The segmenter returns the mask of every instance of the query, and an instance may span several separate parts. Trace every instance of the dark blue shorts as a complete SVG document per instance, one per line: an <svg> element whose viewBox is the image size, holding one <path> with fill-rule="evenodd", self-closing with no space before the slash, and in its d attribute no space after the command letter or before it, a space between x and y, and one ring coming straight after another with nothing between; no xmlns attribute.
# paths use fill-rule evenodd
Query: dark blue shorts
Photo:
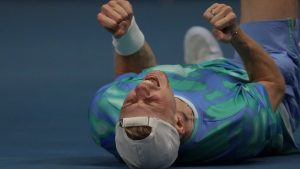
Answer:
<svg viewBox="0 0 300 169"><path fill-rule="evenodd" d="M251 37L259 43L269 53L276 63L284 77L286 82L286 86L285 97L283 103L290 114L291 125L294 131L300 122L300 55L298 43L299 43L299 20L296 21L291 19L285 19L283 20L270 20L253 22L241 24L241 28ZM238 64L242 65L239 55L235 51L235 55L233 59Z"/></svg>

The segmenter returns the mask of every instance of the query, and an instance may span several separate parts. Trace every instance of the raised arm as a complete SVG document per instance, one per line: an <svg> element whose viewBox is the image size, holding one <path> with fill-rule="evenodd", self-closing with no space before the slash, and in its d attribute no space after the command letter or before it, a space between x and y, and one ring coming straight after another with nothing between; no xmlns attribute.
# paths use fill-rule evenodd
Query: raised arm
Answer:
<svg viewBox="0 0 300 169"><path fill-rule="evenodd" d="M98 20L102 26L112 33L113 37L113 43L115 50L115 72L117 76L124 73L132 72L139 73L144 69L156 65L156 59L151 48L145 40L144 36L137 25L133 16L133 11L132 6L129 1L125 0L110 0L109 2L103 5L101 10L97 17Z"/></svg>
<svg viewBox="0 0 300 169"><path fill-rule="evenodd" d="M251 82L256 82L260 83L264 85L269 95L273 110L279 105L284 95L285 85L284 79L276 64L265 50L256 42L240 29L236 21L236 16L231 7L224 4L218 4L214 4L204 12L204 17L208 19L213 26L213 32L216 38L224 42L230 42L240 55Z"/></svg>

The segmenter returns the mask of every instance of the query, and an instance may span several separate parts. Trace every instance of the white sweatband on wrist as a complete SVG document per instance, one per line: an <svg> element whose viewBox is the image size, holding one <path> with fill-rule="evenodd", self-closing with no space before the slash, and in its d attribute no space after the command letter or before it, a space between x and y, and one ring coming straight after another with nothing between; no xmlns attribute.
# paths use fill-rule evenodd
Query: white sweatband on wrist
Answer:
<svg viewBox="0 0 300 169"><path fill-rule="evenodd" d="M117 53L124 56L130 55L135 53L140 50L143 46L145 41L144 35L143 34L136 23L135 18L133 17L130 25L127 32L122 36L119 38L115 38L113 35L113 39L112 43L116 52Z"/></svg>

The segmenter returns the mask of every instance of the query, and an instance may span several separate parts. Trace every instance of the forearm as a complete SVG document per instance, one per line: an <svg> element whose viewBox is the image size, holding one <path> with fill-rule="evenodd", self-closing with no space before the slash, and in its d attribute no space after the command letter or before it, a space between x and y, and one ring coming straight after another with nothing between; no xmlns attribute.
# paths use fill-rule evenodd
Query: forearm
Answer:
<svg viewBox="0 0 300 169"><path fill-rule="evenodd" d="M265 50L256 42L240 29L237 29L237 34L232 38L231 43L240 55L246 70L249 76L249 80L252 82L258 82L263 84L266 88L270 96L273 107L274 108L279 104L283 96L285 88L285 84L284 79L280 71L277 66L273 60Z"/></svg>
<svg viewBox="0 0 300 169"><path fill-rule="evenodd" d="M245 67L246 71L247 71L249 76L249 80L253 82L257 82L262 80L267 81L273 81L277 79L274 77L280 77L281 75L276 65L269 55L266 53L264 49L247 35L240 29L238 29L238 33L236 35L232 40L231 43L236 50L239 54L240 55Z"/></svg>
<svg viewBox="0 0 300 169"><path fill-rule="evenodd" d="M290 18L297 19L298 17L298 6L299 0L241 0L240 5L241 3L241 21L242 23L249 22L265 20L273 20Z"/></svg>
<svg viewBox="0 0 300 169"><path fill-rule="evenodd" d="M111 0L102 6L101 11L97 16L97 18L101 25L110 32L112 33L114 50L115 50L115 73L118 75L125 73L132 72L139 73L144 69L156 65L156 60L151 48L145 40L144 36L137 24L133 15L133 11L132 6L129 1L125 0Z"/></svg>
<svg viewBox="0 0 300 169"><path fill-rule="evenodd" d="M149 43L145 42L142 48L137 52L133 54L127 56L123 56L117 53L115 55L115 71L116 75L119 75L125 73L131 72L138 73L142 71L143 69L157 65L156 64L156 59L154 54L151 48L148 44Z"/></svg>
<svg viewBox="0 0 300 169"><path fill-rule="evenodd" d="M119 75L125 73L131 72L138 73L142 71L143 69L154 66L156 64L156 60L152 50L148 43L145 40L144 35L137 24L134 17L133 17L130 25L126 33L119 38L113 37L113 44L115 51L115 71L116 75Z"/></svg>

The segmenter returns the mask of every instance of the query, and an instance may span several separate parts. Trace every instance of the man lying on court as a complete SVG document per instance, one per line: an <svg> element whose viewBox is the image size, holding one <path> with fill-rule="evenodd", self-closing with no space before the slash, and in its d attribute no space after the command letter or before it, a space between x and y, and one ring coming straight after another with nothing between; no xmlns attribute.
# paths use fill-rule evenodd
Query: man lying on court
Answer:
<svg viewBox="0 0 300 169"><path fill-rule="evenodd" d="M241 0L241 25L237 25L237 17L229 5L215 3L206 10L203 15L213 25L213 33L218 40L232 45L239 55L232 59L216 59L195 64L175 65L156 65L155 57L143 34L137 25L133 16L133 11L130 2L125 0L112 0L103 6L101 11L98 15L98 19L102 26L113 34L113 44L116 53L115 62L116 79L111 83L102 87L96 94L91 104L89 116L94 141L116 156L121 158L130 168L167 168L175 162L182 163L193 163L234 162L253 157L264 155L285 154L299 151L292 135L299 123L300 108L299 103L300 96L299 81L299 53L296 34L298 0Z"/></svg>

